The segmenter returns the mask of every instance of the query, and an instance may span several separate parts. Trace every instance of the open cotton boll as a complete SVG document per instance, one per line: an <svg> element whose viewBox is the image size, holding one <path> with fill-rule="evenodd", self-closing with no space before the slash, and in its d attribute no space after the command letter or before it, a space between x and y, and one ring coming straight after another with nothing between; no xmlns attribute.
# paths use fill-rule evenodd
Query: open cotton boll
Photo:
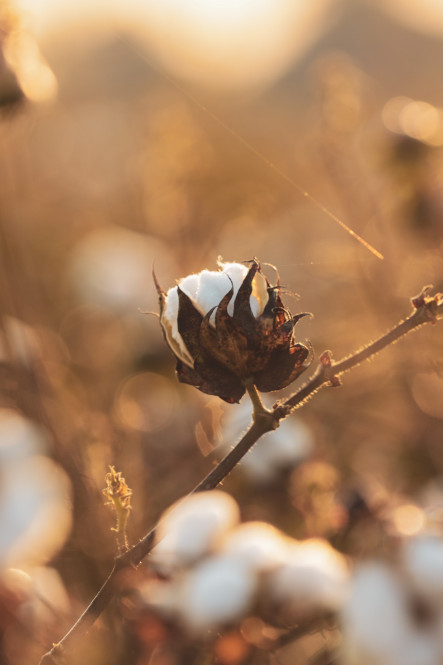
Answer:
<svg viewBox="0 0 443 665"><path fill-rule="evenodd" d="M248 272L246 265L234 262L232 263L219 263L221 270L217 271L204 270L196 275L190 275L179 282L180 287L193 301L203 315L216 306L233 286L233 295L227 307L228 315L233 316L234 301L240 287ZM256 273L252 285L252 293L250 297L251 310L256 318L261 314L268 300L266 280L261 273Z"/></svg>
<svg viewBox="0 0 443 665"><path fill-rule="evenodd" d="M179 281L179 287L193 302L202 315L207 314L212 308L217 307L222 299L233 286L233 294L227 309L229 315L233 315L234 300L242 283L248 272L248 268L244 264L238 263L219 263L221 270L217 271L204 270L196 274L191 274ZM180 349L180 358L192 367L193 362L178 330L178 313L179 303L177 287L172 287L167 292L164 312L162 318L163 324L170 328L172 340L168 337L169 342L171 346ZM261 273L257 273L254 277L250 299L251 309L256 318L261 314L268 300L266 280ZM215 311L211 319L215 319Z"/></svg>
<svg viewBox="0 0 443 665"><path fill-rule="evenodd" d="M222 546L222 551L224 555L234 556L242 559L247 565L250 570L260 572L271 569L285 561L287 556L288 540L282 533L269 524L262 522L249 522L240 525L228 533Z"/></svg>
<svg viewBox="0 0 443 665"><path fill-rule="evenodd" d="M176 358L176 373L179 381L195 387L204 393L217 396L229 404L238 403L245 393L247 385L253 383L259 392L269 392L282 389L294 381L309 365L309 348L296 341L294 330L296 323L307 314L292 315L281 300L281 285L272 286L264 276L259 261L254 259L249 262L249 268L239 263L219 264L222 269L217 272L205 270L182 279L176 287L165 293L154 273L154 281L159 298L160 322L167 343Z"/></svg>
<svg viewBox="0 0 443 665"><path fill-rule="evenodd" d="M321 539L310 539L303 542L294 542L288 549L285 562L270 573L265 585L271 604L278 609L278 617L286 622L309 618L314 615L327 613L336 611L342 607L348 595L349 574L345 558L325 541Z"/></svg>
<svg viewBox="0 0 443 665"><path fill-rule="evenodd" d="M415 590L428 601L436 603L443 601L443 539L438 537L427 536L413 538L406 542L403 548L401 556L404 570L409 579L411 584Z"/></svg>
<svg viewBox="0 0 443 665"><path fill-rule="evenodd" d="M409 609L409 599L400 579L386 564L373 562L362 565L356 572L352 580L349 600L341 612L342 633L343 637L342 652L344 665L436 665L441 661L436 643L428 633L420 633L413 624Z"/></svg>
<svg viewBox="0 0 443 665"><path fill-rule="evenodd" d="M157 533L156 544L149 561L154 564L156 568L167 574L176 568L186 566L192 563L215 548L225 534L239 522L239 510L235 501L227 494L221 491L213 490L192 495L178 502L166 511L160 521Z"/></svg>
<svg viewBox="0 0 443 665"><path fill-rule="evenodd" d="M244 616L253 605L258 585L258 581L254 572L241 557L221 554L204 560L194 568L188 572L183 582L179 598L181 609L180 613L185 624L193 633L202 634L209 630L220 628Z"/></svg>

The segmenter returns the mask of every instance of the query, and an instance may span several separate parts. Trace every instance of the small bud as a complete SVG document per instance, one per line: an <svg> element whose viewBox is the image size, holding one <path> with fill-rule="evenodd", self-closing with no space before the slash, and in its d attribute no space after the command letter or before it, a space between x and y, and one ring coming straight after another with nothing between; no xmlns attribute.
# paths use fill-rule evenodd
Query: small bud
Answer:
<svg viewBox="0 0 443 665"><path fill-rule="evenodd" d="M111 529L116 532L119 552L120 554L128 549L128 543L126 531L126 526L130 511L132 507L131 502L132 491L127 485L125 480L122 476L121 472L116 472L114 466L110 466L110 472L106 474L105 478L106 486L102 491L104 495L108 500L105 504L112 506L116 513L116 526Z"/></svg>
<svg viewBox="0 0 443 665"><path fill-rule="evenodd" d="M307 368L306 360L309 354L308 349L294 340L294 326L304 314L293 316L284 306L280 296L280 285L272 286L262 272L259 262L254 259L249 268L239 263L220 264L220 271L206 271L186 277L166 293L162 290L154 276L160 304L160 320L166 341L177 359L177 374L180 381L195 386L204 393L216 395L229 403L238 402L245 393L245 383L253 383L259 391L267 392L281 389L288 385Z"/></svg>

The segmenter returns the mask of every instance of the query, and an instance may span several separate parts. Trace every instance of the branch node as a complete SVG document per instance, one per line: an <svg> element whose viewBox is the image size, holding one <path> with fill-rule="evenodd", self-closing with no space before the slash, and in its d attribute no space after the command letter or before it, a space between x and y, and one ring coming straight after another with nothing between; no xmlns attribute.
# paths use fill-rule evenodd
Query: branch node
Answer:
<svg viewBox="0 0 443 665"><path fill-rule="evenodd" d="M276 402L273 407L273 411L274 417L278 422L283 419L287 417L290 414L291 410L290 406L283 403ZM277 425L276 427L273 429L276 429Z"/></svg>
<svg viewBox="0 0 443 665"><path fill-rule="evenodd" d="M423 319L423 322L430 322L434 325L441 314L441 310L443 305L443 294L439 293L432 296L430 294L433 287L432 285L428 285L423 288L421 292L411 300L413 306L421 315Z"/></svg>
<svg viewBox="0 0 443 665"><path fill-rule="evenodd" d="M320 356L319 360L322 373L329 386L334 387L338 387L342 385L342 383L338 375L334 373L334 366L332 352L326 349Z"/></svg>

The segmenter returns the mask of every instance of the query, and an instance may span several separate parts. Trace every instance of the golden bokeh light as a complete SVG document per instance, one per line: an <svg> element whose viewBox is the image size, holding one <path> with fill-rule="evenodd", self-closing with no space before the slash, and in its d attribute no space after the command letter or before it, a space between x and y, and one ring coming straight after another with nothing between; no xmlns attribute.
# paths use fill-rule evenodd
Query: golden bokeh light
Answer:
<svg viewBox="0 0 443 665"><path fill-rule="evenodd" d="M405 504L396 508L393 512L392 521L393 521L393 525L398 534L404 536L411 536L415 535L421 531L425 525L425 514L418 506L411 504Z"/></svg>
<svg viewBox="0 0 443 665"><path fill-rule="evenodd" d="M121 424L132 429L145 432L154 432L165 428L172 420L177 408L177 394L170 380L151 372L143 372L132 376L125 380L120 388L115 401L115 414Z"/></svg>

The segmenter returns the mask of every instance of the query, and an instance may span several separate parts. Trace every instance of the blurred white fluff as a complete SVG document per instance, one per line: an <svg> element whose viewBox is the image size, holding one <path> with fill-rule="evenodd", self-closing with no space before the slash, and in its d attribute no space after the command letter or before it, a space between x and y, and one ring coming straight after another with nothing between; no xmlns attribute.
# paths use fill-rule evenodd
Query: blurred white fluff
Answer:
<svg viewBox="0 0 443 665"><path fill-rule="evenodd" d="M168 574L175 568L189 565L214 549L229 530L239 522L239 509L234 499L222 491L214 491L197 493L179 501L168 509L161 518L157 533L155 550L151 553L150 562L164 574Z"/></svg>
<svg viewBox="0 0 443 665"><path fill-rule="evenodd" d="M208 630L216 629L235 621L246 614L253 604L257 590L258 584L257 576L250 568L246 559L241 557L221 554L207 558L187 573L183 580L178 598L178 607L183 621L192 632L202 633Z"/></svg>
<svg viewBox="0 0 443 665"><path fill-rule="evenodd" d="M146 605L182 624L192 633L200 636L211 630L223 628L244 617L255 608L261 608L272 621L288 625L340 610L347 599L349 591L349 573L345 558L326 541L321 539L311 539L300 542L293 540L271 525L261 522L249 522L238 525L239 515L237 503L224 492L216 490L193 495L179 502L166 512L160 523L156 545L149 559L150 564L168 579L148 581L141 593Z"/></svg>
<svg viewBox="0 0 443 665"><path fill-rule="evenodd" d="M277 609L279 617L286 622L296 622L301 618L305 619L317 615L337 611L342 607L348 597L349 589L349 573L345 558L326 541L321 539L309 539L301 542L294 541L288 549L286 559L283 563L269 574L265 585L269 603Z"/></svg>
<svg viewBox="0 0 443 665"><path fill-rule="evenodd" d="M92 305L98 305L123 314L137 314L139 307L157 310L157 296L154 288L147 290L146 285L152 283L152 267L156 258L162 257L162 275L167 279L172 279L177 269L170 252L165 243L151 236L144 235L115 225L108 225L101 228L96 228L83 236L72 250L66 269L67 281L81 303Z"/></svg>
<svg viewBox="0 0 443 665"><path fill-rule="evenodd" d="M65 614L67 617L70 607L70 603L68 595L59 573L53 567L37 567L30 570L26 573L20 570L10 569L7 572L7 579L11 579L11 575L15 576L16 583L20 584L19 579L20 575L27 575L29 580L29 584L24 602L20 608L20 616L23 621L34 627L36 621L50 622L56 620L60 621L60 615Z"/></svg>
<svg viewBox="0 0 443 665"><path fill-rule="evenodd" d="M240 463L241 467L250 479L258 483L269 483L276 479L283 470L293 467L306 459L312 454L314 447L314 436L312 430L296 416L293 415L281 421L279 428L271 433L265 434L244 457ZM243 399L239 405L231 405L226 409L222 425L222 435L223 441L231 445L240 438L251 422L251 407L249 399Z"/></svg>
<svg viewBox="0 0 443 665"><path fill-rule="evenodd" d="M220 270L216 271L203 270L199 273L189 275L179 281L180 288L193 302L202 315L218 305L222 299L229 291L232 285L234 290L233 295L228 306L228 312L232 317L235 297L248 271L247 265L239 263L225 263L219 262ZM188 364L193 365L182 339L178 331L177 319L178 315L178 296L177 287L173 287L168 290L166 297L166 305L163 315L164 320L168 323L171 329L172 338L177 342L180 348L182 360ZM262 312L268 300L266 279L258 272L254 278L252 285L253 289L250 299L251 308L254 316L258 317ZM211 320L214 321L215 311Z"/></svg>
<svg viewBox="0 0 443 665"><path fill-rule="evenodd" d="M414 590L429 602L443 606L443 539L438 537L424 535L416 537L406 541L402 549L402 561L405 572Z"/></svg>
<svg viewBox="0 0 443 665"><path fill-rule="evenodd" d="M39 351L39 346L37 337L33 329L17 318L5 316L3 320L3 330L0 328L0 360L6 362L12 360L24 365L28 365Z"/></svg>
<svg viewBox="0 0 443 665"><path fill-rule="evenodd" d="M441 661L438 655L437 645L429 633L419 632L414 625L409 609L407 593L401 583L401 579L384 563L371 562L360 566L353 578L350 598L343 610L341 618L343 637L343 662L347 665L438 665Z"/></svg>
<svg viewBox="0 0 443 665"><path fill-rule="evenodd" d="M47 443L43 430L13 410L0 409L0 567L37 565L47 562L62 546L70 530L72 518L71 513L71 489L69 479L61 468L44 454Z"/></svg>
<svg viewBox="0 0 443 665"><path fill-rule="evenodd" d="M275 567L286 559L289 539L284 536L281 532L269 524L262 522L248 522L238 526L229 533L222 544L221 551L226 555L242 559L251 571L260 572L268 570Z"/></svg>

